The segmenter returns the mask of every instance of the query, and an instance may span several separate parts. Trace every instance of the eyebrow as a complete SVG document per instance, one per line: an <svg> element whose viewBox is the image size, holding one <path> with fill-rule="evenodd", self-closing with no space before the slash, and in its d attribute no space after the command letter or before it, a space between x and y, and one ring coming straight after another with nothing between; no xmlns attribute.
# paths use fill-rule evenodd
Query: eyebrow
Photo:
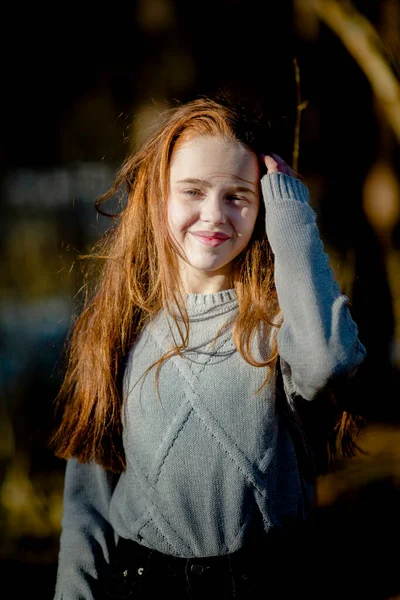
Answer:
<svg viewBox="0 0 400 600"><path fill-rule="evenodd" d="M188 178L180 180L176 182L177 184L182 183L187 183L199 185L203 185L208 188L211 188L213 184L207 180L200 179L194 178ZM251 189L247 187L241 186L237 186L233 184L232 185L228 186L232 188L236 191L241 192L247 192L256 195L256 192Z"/></svg>

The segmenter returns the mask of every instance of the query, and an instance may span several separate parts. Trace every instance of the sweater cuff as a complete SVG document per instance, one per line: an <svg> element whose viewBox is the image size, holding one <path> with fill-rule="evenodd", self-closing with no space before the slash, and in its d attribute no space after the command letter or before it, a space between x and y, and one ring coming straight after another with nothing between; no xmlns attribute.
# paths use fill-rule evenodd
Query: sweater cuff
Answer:
<svg viewBox="0 0 400 600"><path fill-rule="evenodd" d="M298 179L279 172L264 175L261 180L261 186L265 203L278 202L282 200L294 200L303 203L308 203L309 197L309 193L307 187Z"/></svg>

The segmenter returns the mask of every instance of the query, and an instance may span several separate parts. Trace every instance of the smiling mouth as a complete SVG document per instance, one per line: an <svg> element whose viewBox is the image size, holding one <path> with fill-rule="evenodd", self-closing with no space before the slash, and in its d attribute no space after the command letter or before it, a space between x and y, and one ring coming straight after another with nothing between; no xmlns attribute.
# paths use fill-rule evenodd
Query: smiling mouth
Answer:
<svg viewBox="0 0 400 600"><path fill-rule="evenodd" d="M195 233L192 234L198 239L205 245L214 247L222 244L228 240L230 238L226 236L222 236L222 234L218 235L222 237L219 237L207 235L203 235Z"/></svg>

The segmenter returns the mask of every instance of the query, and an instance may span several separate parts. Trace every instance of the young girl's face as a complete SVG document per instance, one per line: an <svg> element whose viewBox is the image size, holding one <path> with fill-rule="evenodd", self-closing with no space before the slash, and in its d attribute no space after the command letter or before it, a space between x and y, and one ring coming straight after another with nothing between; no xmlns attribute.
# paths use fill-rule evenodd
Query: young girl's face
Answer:
<svg viewBox="0 0 400 600"><path fill-rule="evenodd" d="M180 145L173 153L170 168L170 187L168 201L168 223L170 232L185 258L178 257L181 279L186 293L210 293L229 288L234 258L247 246L254 228L260 204L260 173L256 155L238 142L215 136L194 136Z"/></svg>

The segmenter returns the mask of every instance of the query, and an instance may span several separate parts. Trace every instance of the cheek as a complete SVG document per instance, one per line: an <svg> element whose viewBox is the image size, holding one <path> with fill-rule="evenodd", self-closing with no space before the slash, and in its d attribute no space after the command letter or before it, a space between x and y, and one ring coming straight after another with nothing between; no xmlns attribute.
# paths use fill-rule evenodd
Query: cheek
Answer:
<svg viewBox="0 0 400 600"><path fill-rule="evenodd" d="M168 222L170 226L175 226L179 223L181 214L179 207L175 201L171 201L168 203L167 210L167 214Z"/></svg>
<svg viewBox="0 0 400 600"><path fill-rule="evenodd" d="M180 225L179 227L179 221L177 221L177 213L176 209L173 204L168 204L166 212L167 226L169 234L174 240L179 234Z"/></svg>
<svg viewBox="0 0 400 600"><path fill-rule="evenodd" d="M240 216L241 226L243 233L251 234L255 226L257 218L258 212L258 208L245 208L242 212Z"/></svg>
<svg viewBox="0 0 400 600"><path fill-rule="evenodd" d="M183 231L190 226L193 221L193 216L188 208L176 202L172 202L168 207L167 213L168 223L171 230L175 230L176 234L179 231Z"/></svg>

